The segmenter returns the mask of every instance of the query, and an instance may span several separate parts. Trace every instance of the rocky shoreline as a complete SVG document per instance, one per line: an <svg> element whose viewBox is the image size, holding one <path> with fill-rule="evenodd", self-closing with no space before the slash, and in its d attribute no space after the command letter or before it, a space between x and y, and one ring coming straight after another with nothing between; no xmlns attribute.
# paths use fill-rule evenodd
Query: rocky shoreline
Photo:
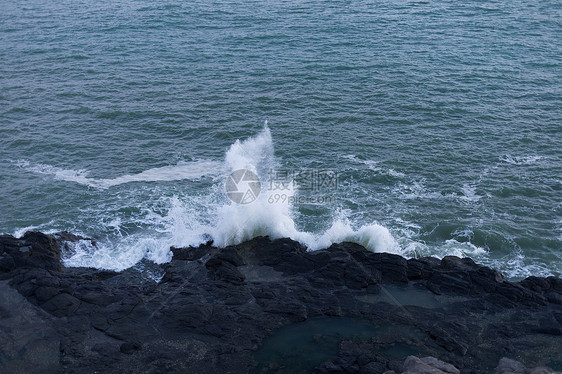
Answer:
<svg viewBox="0 0 562 374"><path fill-rule="evenodd" d="M457 257L408 259L385 253L372 253L357 244L343 243L313 253L291 239L256 238L242 244L220 249L209 244L193 248L172 248L172 262L158 266L164 276L158 283L142 276L138 269L130 269L119 273L85 268L64 268L61 264L61 246L65 243L84 239L68 233L51 236L29 231L21 238L0 235L0 373L60 373L152 373L175 372L204 373L340 373L551 373L562 368L562 279L530 277L520 282L507 282L497 271Z"/></svg>

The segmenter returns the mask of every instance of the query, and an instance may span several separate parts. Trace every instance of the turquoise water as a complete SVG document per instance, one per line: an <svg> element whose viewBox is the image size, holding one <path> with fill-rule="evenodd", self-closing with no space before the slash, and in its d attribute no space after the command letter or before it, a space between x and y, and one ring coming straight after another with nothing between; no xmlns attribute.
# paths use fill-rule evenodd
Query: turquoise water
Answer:
<svg viewBox="0 0 562 374"><path fill-rule="evenodd" d="M337 355L340 343L344 339L359 341L367 341L374 336L381 335L383 329L378 328L368 321L358 319L331 317L316 317L301 323L297 323L281 328L263 342L262 346L255 353L255 359L259 363L254 372L258 373L277 372L281 371L298 373L309 372L324 362L328 361Z"/></svg>
<svg viewBox="0 0 562 374"><path fill-rule="evenodd" d="M258 364L254 371L256 373L272 373L276 372L299 373L311 372L315 368L327 361L334 359L340 349L340 345L344 339L358 344L367 343L373 343L376 350L372 353L379 354L392 359L399 359L412 355L427 355L427 348L419 346L423 339L423 334L410 326L377 326L367 320L337 317L316 317L300 323L296 323L280 328L267 338L254 354L254 358ZM401 341L396 342L396 336L401 336ZM375 343L371 340L375 337Z"/></svg>
<svg viewBox="0 0 562 374"><path fill-rule="evenodd" d="M83 243L65 257L68 266L84 265L118 269L131 266L144 257L159 262L169 260L168 246L193 244L212 236L218 244L230 244L258 234L294 237L313 247L339 240L359 241L374 250L393 251L407 256L465 254L515 277L562 273L562 68L562 4L557 1L283 1L179 2L117 1L109 3L86 1L0 1L0 232L21 235L27 228L51 232L67 230L98 238L97 249ZM264 199L268 169L327 170L338 172L338 188L291 193L310 199L289 206L259 201L234 208L224 193L223 182L234 166L259 170Z"/></svg>

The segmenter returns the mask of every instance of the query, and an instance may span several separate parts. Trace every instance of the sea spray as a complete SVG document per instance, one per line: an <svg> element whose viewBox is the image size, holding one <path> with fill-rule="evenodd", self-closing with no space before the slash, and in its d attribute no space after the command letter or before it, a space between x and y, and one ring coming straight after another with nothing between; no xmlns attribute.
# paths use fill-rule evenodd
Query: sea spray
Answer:
<svg viewBox="0 0 562 374"><path fill-rule="evenodd" d="M298 232L292 217L292 204L288 201L272 200L271 196L276 192L268 187L268 181L269 175L279 164L275 158L272 136L266 122L263 130L256 136L242 141L238 140L226 151L225 163L231 172L241 169L246 169L256 173L261 182L262 186L260 193L254 201L248 204L240 204L230 201L216 209L217 224L209 228L209 232L215 244L220 247L239 243L257 236L263 236L267 235L273 238L286 237L294 237ZM296 191L294 183L290 182L289 188L283 192L292 197Z"/></svg>
<svg viewBox="0 0 562 374"><path fill-rule="evenodd" d="M171 195L158 195L159 185L154 185L155 200L138 206L124 206L110 207L106 212L101 205L95 213L103 217L91 231L106 233L95 237L96 245L87 240L68 245L63 252L63 264L72 267L91 267L119 271L134 266L144 259L157 263L164 263L171 260L170 246L195 246L212 240L216 246L223 247L261 236L276 238L287 237L302 243L310 250L322 249L339 242L355 242L374 252L390 252L408 257L427 256L443 257L448 255L471 256L488 265L497 267L504 264L488 257L489 249L476 246L469 242L446 240L442 243L429 246L418 238L419 228L400 230L401 224L392 233L385 227L375 222L359 224L351 219L353 212L337 205L325 206L331 219L326 230L312 231L302 230L295 220L299 211L291 204L299 195L298 184L290 179L283 192L287 199L272 199L278 192L271 185L271 172L283 169L283 162L275 156L271 130L266 125L257 135L243 140L237 140L227 148L223 159L180 162L175 166L150 169L142 173L107 179L88 178L86 171L65 170L44 165L32 165L24 161L16 165L46 175L51 175L57 180L69 181L95 188L99 192L112 193L112 187L128 182L184 180L188 184L197 182L204 175L213 177L201 182L209 184L202 193L193 193L189 186ZM225 190L225 182L232 171L245 169L257 174L261 183L261 190L255 200L248 204L238 204L229 199ZM523 252L518 252L509 262L508 277L534 274L551 275L547 268L536 265L525 265ZM88 238L88 233L64 226L56 229L57 223L26 227L53 233L65 229ZM461 198L467 204L480 199L475 190L468 183ZM416 198L430 194L414 182L413 192L404 198ZM140 211L140 214L127 215L126 211ZM25 230L17 230L17 236L21 236ZM450 198L460 198L455 193ZM134 183L129 188L134 192ZM326 226L321 221L317 226Z"/></svg>
<svg viewBox="0 0 562 374"><path fill-rule="evenodd" d="M232 172L241 169L247 169L257 174L262 183L262 190L258 197L252 202L248 204L238 204L233 201L217 208L217 225L209 228L209 232L216 246L222 247L240 243L258 236L269 236L273 238L289 237L302 243L312 250L329 247L332 243L345 241L356 242L373 251L383 251L395 253L400 253L400 247L387 228L377 224L363 226L355 231L349 221L338 213L329 229L322 233L313 233L298 230L294 219L292 199L298 192L298 185L291 179L283 191L287 198L282 200L271 198L278 192L270 187L272 170L280 164L275 158L273 142L271 132L266 123L263 130L256 136L243 141L237 140L229 149L226 154L226 163Z"/></svg>
<svg viewBox="0 0 562 374"><path fill-rule="evenodd" d="M71 245L72 250L64 256L65 266L86 266L116 270L120 270L133 266L144 258L157 263L163 263L171 260L170 247L197 245L212 240L215 246L222 247L240 243L258 236L277 238L287 237L300 242L312 250L329 247L333 243L346 241L358 243L373 251L401 253L400 247L387 228L375 223L355 229L340 209L333 212L333 221L329 229L319 233L300 231L295 223L292 199L298 192L298 185L290 179L283 192L287 198L282 200L271 198L278 192L270 187L270 174L282 164L274 155L274 143L267 123L257 135L244 140L237 140L227 149L223 163L209 162L204 164L213 168L205 172L219 175L205 194L192 196L176 196L165 198L168 208L166 214L152 213L154 223L151 228L143 232L123 236L106 241L99 241L95 248L88 240ZM240 204L232 201L225 195L224 182L230 173L241 169L246 169L256 174L261 182L261 189L255 200L247 204ZM195 175L201 174L199 169Z"/></svg>

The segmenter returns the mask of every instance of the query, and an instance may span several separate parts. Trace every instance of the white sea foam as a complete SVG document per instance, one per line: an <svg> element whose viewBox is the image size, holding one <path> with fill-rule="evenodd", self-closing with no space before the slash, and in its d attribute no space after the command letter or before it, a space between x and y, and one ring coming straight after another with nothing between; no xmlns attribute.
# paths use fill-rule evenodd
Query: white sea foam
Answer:
<svg viewBox="0 0 562 374"><path fill-rule="evenodd" d="M44 224L36 225L30 225L22 228L16 229L13 233L12 231L11 235L17 238L19 238L23 237L26 232L31 231L35 231L40 230L47 234L54 233L60 231L60 230L53 229L51 228L53 223L53 220L49 222Z"/></svg>
<svg viewBox="0 0 562 374"><path fill-rule="evenodd" d="M171 260L171 255L168 247L164 248L168 240L162 240L156 237L138 237L133 235L124 240L117 243L95 242L95 244L88 240L82 240L66 244L70 250L63 253L63 262L65 266L72 267L91 267L110 270L119 271L132 267L144 258L152 261L156 263L163 263Z"/></svg>
<svg viewBox="0 0 562 374"><path fill-rule="evenodd" d="M548 268L545 264L525 256L521 250L517 250L502 258L496 259L492 259L484 257L481 262L482 263L492 268L497 269L509 279L522 279L531 276L547 277L555 274L549 268L551 266L555 268L560 268L560 262L557 263L551 262Z"/></svg>
<svg viewBox="0 0 562 374"><path fill-rule="evenodd" d="M399 183L392 189L392 193L396 194L402 199L406 200L425 199L429 200L438 199L459 200L466 203L474 203L479 201L483 196L478 195L476 191L476 186L467 184L464 184L460 189L461 194L455 192L449 193L445 193L431 190L425 186L424 180L417 181L414 181L410 183Z"/></svg>
<svg viewBox="0 0 562 374"><path fill-rule="evenodd" d="M405 174L400 172L398 172L393 169L388 169L387 173L392 176L397 178L401 178L405 177Z"/></svg>
<svg viewBox="0 0 562 374"><path fill-rule="evenodd" d="M107 217L104 224L113 235L108 240L98 239L95 246L89 241L80 241L71 245L64 255L65 266L85 266L115 270L120 270L133 266L143 259L163 264L171 259L170 247L196 245L212 239L215 245L222 247L243 242L258 236L267 235L273 238L289 237L302 243L312 250L325 248L334 243L347 241L358 243L375 252L391 252L408 257L433 256L441 258L448 255L469 256L480 262L498 268L513 277L523 276L533 271L547 275L547 269L529 265L521 256L511 256L501 261L491 258L487 248L480 247L471 243L473 234L470 230L456 231L452 235L459 240L449 239L440 244L429 245L419 239L420 225L398 220L391 230L376 222L362 225L352 221L350 212L339 210L333 211L332 220L327 231L309 232L300 229L294 220L295 214L289 200L270 199L278 191L270 189L268 181L270 170L282 164L275 157L270 129L266 126L258 135L244 140L234 142L226 152L224 162L207 164L206 168L223 177L237 169L248 169L257 174L261 182L261 191L256 200L248 204L238 204L229 200L224 192L223 179L216 179L205 194L164 197L158 202L158 208L143 216L142 226L149 229L128 235L121 230L122 225L128 225L118 217ZM21 166L54 175L58 178L74 178L88 185L109 186L136 180L174 180L170 178L191 178L203 174L194 171L176 176L162 177L173 172L173 166L169 169L157 168L135 175L106 180L87 178L85 171L72 171L27 164ZM472 185L465 184L461 189L462 194L443 195L426 189L422 180L411 184L400 183L394 192L403 198L458 198L471 202L481 199ZM282 191L289 196L298 195L297 186L290 184L289 189ZM368 166L372 170L378 168L373 160ZM162 214L162 204L168 207ZM195 164L203 168L204 163Z"/></svg>
<svg viewBox="0 0 562 374"><path fill-rule="evenodd" d="M512 156L508 154L507 154L500 156L499 160L513 165L525 165L534 164L544 158L545 157L537 155L521 156Z"/></svg>
<svg viewBox="0 0 562 374"><path fill-rule="evenodd" d="M76 267L91 267L119 271L133 266L143 259L160 264L171 260L170 246L180 246L197 245L209 239L204 234L207 226L203 224L202 206L191 206L189 202L182 202L176 196L162 200L169 206L166 214L162 215L156 212L150 212L145 216L136 219L136 224L150 226L146 230L131 234L121 234L121 219L117 217L104 225L118 234L108 239L97 240L93 243L88 240L82 240L75 243L68 243L68 250L63 252L63 262L65 266ZM87 238L86 233L77 233Z"/></svg>
<svg viewBox="0 0 562 374"><path fill-rule="evenodd" d="M387 169L379 166L380 162L375 160L366 160L360 159L354 155L345 155L344 158L353 162L353 163L365 165L370 170L378 173L392 176L396 178L404 178L405 174L397 171L391 168Z"/></svg>
<svg viewBox="0 0 562 374"><path fill-rule="evenodd" d="M470 242L472 235L472 230L455 231L453 235L466 238L469 241L460 241L453 239L446 240L441 244L436 244L428 245L422 242L418 242L413 238L399 238L403 248L403 255L410 257L418 257L429 256L441 259L446 256L469 257L481 264L499 270L507 279L522 279L532 275L545 277L553 275L553 271L542 262L528 258L524 255L522 251L514 251L500 258L494 257L492 253L486 248L478 246ZM556 263L551 263L549 267L560 268L560 262Z"/></svg>
<svg viewBox="0 0 562 374"><path fill-rule="evenodd" d="M451 198L456 196L452 194L446 195L436 191L430 191L426 188L423 180L419 181L415 181L409 184L404 183L400 183L395 187L393 188L392 192L398 195L403 199L407 200L416 199L436 199Z"/></svg>
<svg viewBox="0 0 562 374"><path fill-rule="evenodd" d="M460 257L477 257L486 254L488 251L484 248L475 245L468 241L466 242L460 242L454 239L450 239L445 241L445 243L442 247L442 252L447 255L452 255Z"/></svg>
<svg viewBox="0 0 562 374"><path fill-rule="evenodd" d="M316 233L299 230L293 218L293 209L289 198L298 192L295 183L289 183L289 188L283 191L287 199L271 199L280 192L270 188L268 181L270 171L280 164L275 158L272 136L267 124L258 135L242 141L236 140L226 152L224 164L214 169L226 170L224 176L235 170L244 169L250 170L258 175L261 182L261 191L256 200L248 204L239 204L229 200L225 194L222 180L214 184L205 195L176 197L166 199L169 208L166 215L152 214L152 218L154 230L145 233L122 236L112 241L98 241L95 246L89 241L81 241L71 245L69 253L65 253L65 266L87 266L115 270L121 270L134 265L144 258L159 263L167 262L171 259L170 247L196 245L212 239L215 245L221 247L240 243L258 236L268 236L272 238L289 237L302 243L312 250L328 247L333 243L348 241L360 244L373 251L382 252L402 253L400 247L388 229L381 225L374 223L355 228L342 212L336 213L330 228L324 232ZM122 222L118 219L111 219L108 224L113 229L118 230ZM87 178L87 183L91 183L91 179Z"/></svg>
<svg viewBox="0 0 562 374"><path fill-rule="evenodd" d="M14 231L11 235L15 237L16 238L21 238L26 232L36 230L40 228L40 226L38 225L32 225L21 228L20 228Z"/></svg>
<svg viewBox="0 0 562 374"><path fill-rule="evenodd" d="M88 171L82 170L67 169L45 164L32 164L28 161L24 160L15 161L16 165L25 169L39 174L43 174L52 176L58 180L73 182L95 188L104 189L126 183L139 182L174 181L188 179L197 179L207 176L214 177L221 174L223 170L221 161L205 160L200 160L189 162L183 162L173 165L149 169L136 174L128 174L114 178L100 179L88 177Z"/></svg>
<svg viewBox="0 0 562 374"><path fill-rule="evenodd" d="M482 197L476 193L476 187L471 185L465 184L461 187L461 190L463 194L459 199L471 202L475 202L479 201Z"/></svg>

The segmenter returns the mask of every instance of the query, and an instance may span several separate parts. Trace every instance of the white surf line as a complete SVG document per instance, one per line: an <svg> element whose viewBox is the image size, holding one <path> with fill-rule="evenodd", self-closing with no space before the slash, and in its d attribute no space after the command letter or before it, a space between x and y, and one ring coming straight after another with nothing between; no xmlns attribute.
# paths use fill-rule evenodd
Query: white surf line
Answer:
<svg viewBox="0 0 562 374"><path fill-rule="evenodd" d="M175 165L171 165L149 169L136 174L128 174L114 178L105 178L99 179L87 177L88 172L84 170L65 169L58 167L45 164L32 164L24 160L14 162L16 165L25 169L39 174L50 175L57 179L76 183L96 188L103 189L127 183L136 182L172 181L188 179L198 179L207 176L214 177L220 175L223 171L223 163L220 161L208 160L200 160L189 162L181 162Z"/></svg>

